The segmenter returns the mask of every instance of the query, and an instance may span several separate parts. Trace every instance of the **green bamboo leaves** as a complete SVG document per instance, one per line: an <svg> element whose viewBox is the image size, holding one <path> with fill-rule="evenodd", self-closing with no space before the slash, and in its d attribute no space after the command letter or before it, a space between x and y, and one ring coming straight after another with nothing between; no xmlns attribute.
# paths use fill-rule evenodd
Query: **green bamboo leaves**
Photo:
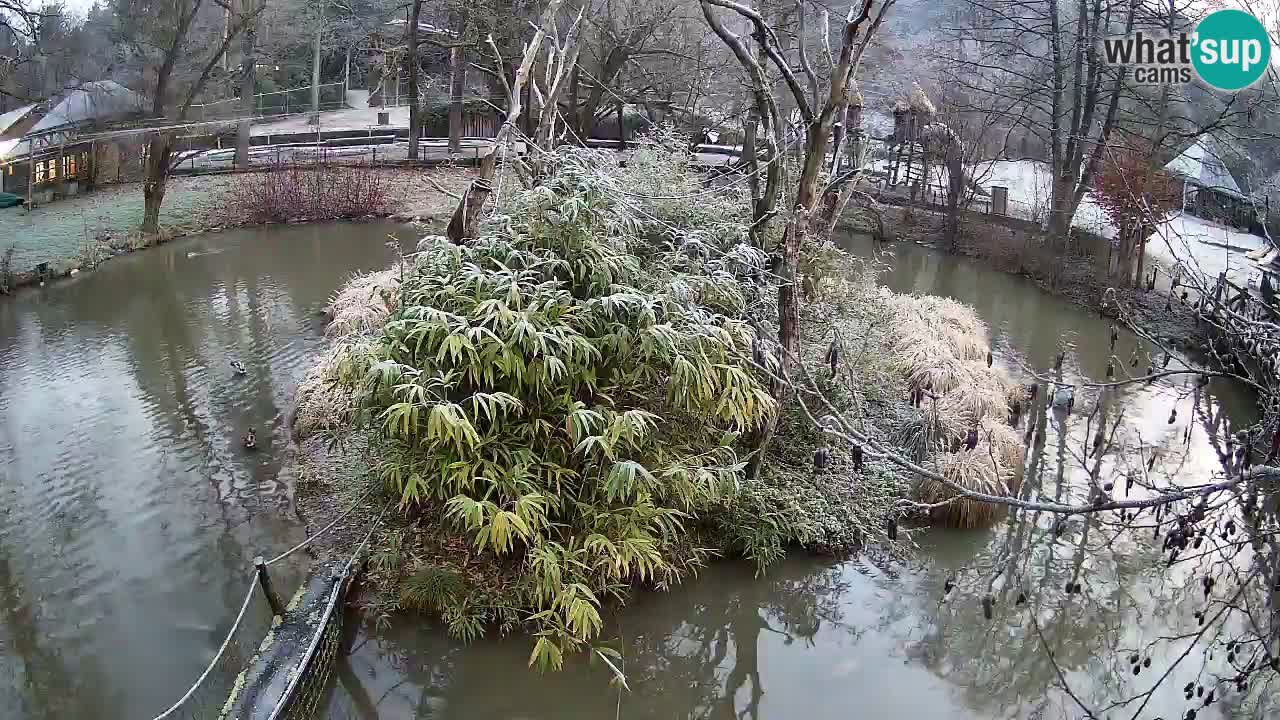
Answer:
<svg viewBox="0 0 1280 720"><path fill-rule="evenodd" d="M514 195L489 224L486 236L467 246L435 245L415 258L401 285L398 308L384 325L380 344L370 352L363 384L368 411L378 420L381 477L400 494L403 506L437 503L451 529L465 534L474 550L520 568L521 594L538 638L529 661L538 667L559 668L565 654L588 648L601 631L600 601L621 596L632 583L667 584L700 562L706 551L691 545L688 531L701 515L733 502L745 464L735 445L739 433L761 427L776 411L774 400L742 357L750 357L754 333L739 315L747 301L733 273L700 265L646 273L640 253L652 244L628 209L614 204L591 167L572 158L539 188ZM465 613L432 578L423 578L422 604L454 612L461 632L472 634L474 609Z"/></svg>

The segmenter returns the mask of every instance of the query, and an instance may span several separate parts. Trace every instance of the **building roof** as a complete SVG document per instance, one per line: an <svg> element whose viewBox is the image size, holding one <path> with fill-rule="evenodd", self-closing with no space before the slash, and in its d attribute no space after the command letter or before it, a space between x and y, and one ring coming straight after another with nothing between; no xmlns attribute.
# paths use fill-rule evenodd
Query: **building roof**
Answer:
<svg viewBox="0 0 1280 720"><path fill-rule="evenodd" d="M44 104L28 106L0 116L0 128L17 126L20 121L31 119L35 122L20 136L0 141L0 160L7 160L31 154L33 143L37 152L46 147L73 140L79 126L96 121L113 121L136 115L146 110L143 96L112 80L91 82L67 91ZM15 133L22 132L17 127Z"/></svg>
<svg viewBox="0 0 1280 720"><path fill-rule="evenodd" d="M1243 199L1243 194L1235 180L1227 169L1216 149L1214 142L1203 135L1195 141L1181 154L1167 164L1165 169L1173 174L1202 187L1234 197Z"/></svg>
<svg viewBox="0 0 1280 720"><path fill-rule="evenodd" d="M144 108L144 97L114 81L107 80L87 83L66 93L51 103L51 108L31 129L30 134L44 132L66 126L97 120L114 120L141 112Z"/></svg>
<svg viewBox="0 0 1280 720"><path fill-rule="evenodd" d="M23 119L33 110L38 106L31 104L0 114L0 136L11 127Z"/></svg>

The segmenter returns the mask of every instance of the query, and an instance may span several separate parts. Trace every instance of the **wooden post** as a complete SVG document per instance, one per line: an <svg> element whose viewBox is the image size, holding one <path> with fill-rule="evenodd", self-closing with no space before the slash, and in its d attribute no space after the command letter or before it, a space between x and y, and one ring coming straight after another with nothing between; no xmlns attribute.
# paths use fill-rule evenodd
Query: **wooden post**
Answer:
<svg viewBox="0 0 1280 720"><path fill-rule="evenodd" d="M29 157L28 178L28 188L26 208L29 212L33 204L33 193L35 173L34 169L35 165L35 159L34 140L28 140Z"/></svg>
<svg viewBox="0 0 1280 720"><path fill-rule="evenodd" d="M264 559L261 555L254 558L254 563L260 585L272 610L273 614L281 616L284 612L284 605L279 597L274 591L267 571L267 567Z"/></svg>
<svg viewBox="0 0 1280 720"><path fill-rule="evenodd" d="M619 140L619 149L625 149L626 143L624 116L624 106L620 101L616 106Z"/></svg>

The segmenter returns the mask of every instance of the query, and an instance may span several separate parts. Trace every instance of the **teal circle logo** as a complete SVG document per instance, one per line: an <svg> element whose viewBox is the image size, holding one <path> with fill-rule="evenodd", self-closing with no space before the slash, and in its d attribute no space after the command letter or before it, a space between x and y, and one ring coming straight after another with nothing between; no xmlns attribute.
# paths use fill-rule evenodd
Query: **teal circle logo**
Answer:
<svg viewBox="0 0 1280 720"><path fill-rule="evenodd" d="M1204 82L1217 89L1231 91L1243 89L1257 81L1265 72L1271 58L1271 43L1265 28L1257 18L1246 12L1234 8L1212 12L1197 25L1193 42L1192 63L1197 73Z"/></svg>

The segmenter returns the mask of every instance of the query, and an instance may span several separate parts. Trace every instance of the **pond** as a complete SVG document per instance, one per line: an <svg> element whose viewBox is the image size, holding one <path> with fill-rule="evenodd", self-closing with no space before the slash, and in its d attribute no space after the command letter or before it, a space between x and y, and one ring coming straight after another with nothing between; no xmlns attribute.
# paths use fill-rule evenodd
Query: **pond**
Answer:
<svg viewBox="0 0 1280 720"><path fill-rule="evenodd" d="M412 239L400 226L379 223L311 227L281 226L209 235L114 259L94 272L0 300L0 680L0 718L149 719L176 699L206 666L240 606L249 561L259 553L273 555L302 537L303 527L289 506L289 479L280 475L286 437L283 419L297 382L323 344L321 308L350 272L387 266L392 253L384 244L392 231ZM268 611L254 605L248 635L261 639ZM251 426L256 428L260 449L251 455L242 448L241 437ZM297 584L300 568L284 569L281 583ZM229 364L243 361L248 373L239 377Z"/></svg>
<svg viewBox="0 0 1280 720"><path fill-rule="evenodd" d="M348 273L387 265L390 224L284 226L203 236L114 260L96 272L0 302L0 673L0 717L146 720L169 705L205 667L239 608L250 558L279 551L303 537L285 467L285 417L297 381L323 343L321 308ZM324 718L778 718L801 717L1005 718L1077 716L1068 696L1049 688L1061 672L1077 695L1091 704L1145 687L1154 672L1134 677L1122 657L1190 617L1196 600L1171 580L1146 542L1102 525L1078 521L1055 540L1046 518L1039 527L1024 520L982 531L920 530L911 533L918 548L909 562L880 560L875 548L847 562L794 556L759 579L741 563L718 563L670 594L645 593L608 620L622 646L629 691L611 686L606 669L578 658L561 673L541 676L526 668L530 642L520 636L461 645L418 618L385 625L351 614L348 657L339 662L325 702ZM911 245L897 245L882 280L895 290L946 295L974 305L992 328L997 362L1014 369L1024 362L1045 370L1066 341L1065 378L1103 378L1110 323L1042 292L1031 283ZM1218 466L1201 422L1183 443L1192 406L1182 399L1179 423L1166 423L1171 405L1185 392L1180 381L1126 388L1106 398L1108 409L1125 415L1124 441L1134 450L1109 459L1123 469L1139 443L1163 453L1155 471L1205 477ZM1027 482L1047 497L1086 497L1072 450L1087 434L1083 412L1052 428L1034 454ZM1255 410L1249 397L1215 381L1201 402L1217 423L1249 422ZM1179 717L1185 705L1179 689L1202 664L1196 656L1173 669L1175 680L1153 695L1139 717ZM269 621L265 603L254 600L243 636L255 644ZM1167 667L1183 646L1160 643L1151 652L1155 669ZM1125 359L1137 348L1145 367L1147 348L1123 332L1116 354ZM297 585L307 558L276 575L284 589ZM183 716L216 718L217 693ZM257 428L260 450L246 454L239 439L249 427ZM990 590L997 600L993 621L984 620L979 599ZM224 689L234 671L220 666L214 687ZM1063 593L1068 578L1079 578L1082 594ZM230 661L242 662L250 647L233 646ZM867 241L849 240L855 253L870 253ZM230 370L232 359L248 366L244 377ZM958 586L944 598L943 585L952 577Z"/></svg>
<svg viewBox="0 0 1280 720"><path fill-rule="evenodd" d="M1190 577L1168 576L1148 537L1136 538L1112 525L1077 520L1055 540L1051 519L1020 520L980 531L918 530L912 535L919 548L910 562L880 561L876 549L846 562L794 556L759 579L742 563L721 562L669 593L646 593L610 618L610 634L621 642L629 691L612 686L605 666L580 659L558 674L540 675L526 668L531 644L526 637L489 638L464 646L416 619L383 625L351 615L350 656L339 662L326 719L459 718L553 719L564 718L1057 718L1083 715L1067 694L1051 689L1062 674L1075 694L1093 708L1147 689L1187 646L1182 643L1148 643L1189 621L1198 604L1181 586ZM1045 293L1031 282L913 245L889 246L882 282L896 291L946 295L973 305L991 327L997 361L1021 376L1024 362L1047 373L1065 343L1064 381L1105 378L1111 322ZM1125 388L1104 399L1113 419L1123 410L1125 429L1117 439L1127 450L1103 465L1125 471L1141 447L1162 452L1153 472L1203 479L1218 467L1200 417L1184 444L1192 401L1180 400L1184 421L1168 424L1170 407L1187 393L1181 380ZM1027 482L1044 497L1084 501L1088 495L1076 455L1086 435L1084 412L1051 427L1030 461ZM1125 707L1123 716L1176 718L1189 707L1181 687L1199 674L1201 656L1193 652L1154 694ZM1216 381L1205 389L1201 407L1226 426L1253 419L1253 401L1236 387ZM1125 360L1139 353L1141 374L1156 351L1123 331L1115 353ZM1135 676L1126 660L1131 651L1152 657L1153 671ZM874 253L870 240L847 237L847 248L865 257ZM985 621L980 600L989 591L996 601L993 621ZM1067 580L1081 583L1081 593L1065 594ZM957 588L944 596L944 585L954 577Z"/></svg>

